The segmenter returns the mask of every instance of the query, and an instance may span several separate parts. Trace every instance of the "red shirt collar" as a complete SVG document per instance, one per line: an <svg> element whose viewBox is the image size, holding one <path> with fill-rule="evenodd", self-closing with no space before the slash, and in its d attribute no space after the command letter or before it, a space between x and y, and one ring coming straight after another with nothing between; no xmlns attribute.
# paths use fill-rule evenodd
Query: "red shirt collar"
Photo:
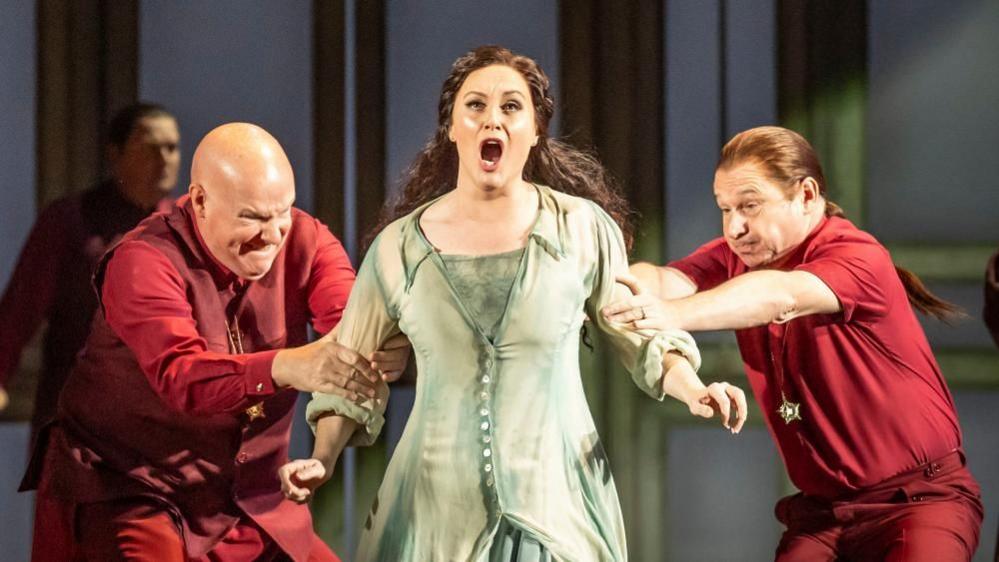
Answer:
<svg viewBox="0 0 999 562"><path fill-rule="evenodd" d="M800 243L776 265L771 264L758 268L761 269L766 269L789 270L803 263L805 255L816 237L826 226L829 222L829 217L823 216L821 220L809 233L804 240Z"/></svg>

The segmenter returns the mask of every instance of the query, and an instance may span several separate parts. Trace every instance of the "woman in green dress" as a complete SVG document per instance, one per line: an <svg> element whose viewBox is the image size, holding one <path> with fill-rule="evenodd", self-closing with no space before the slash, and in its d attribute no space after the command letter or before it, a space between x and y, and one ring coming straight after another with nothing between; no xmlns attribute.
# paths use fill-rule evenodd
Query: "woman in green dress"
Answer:
<svg viewBox="0 0 999 562"><path fill-rule="evenodd" d="M481 47L456 60L442 88L436 134L414 162L402 195L366 255L335 338L365 354L401 331L412 341L418 369L415 404L365 524L356 561L625 561L625 535L615 487L584 396L578 361L580 330L587 316L608 337L638 387L658 401L669 395L687 404L694 415L710 417L718 413L733 432L740 430L747 411L743 391L721 382L705 387L695 373L700 357L691 336L683 331L635 333L604 321L598 310L626 290L614 277L626 272L627 206L595 158L546 136L553 109L548 79L534 61L499 47ZM303 502L329 476L344 445L372 443L381 428L388 391L384 384L375 398L360 405L336 396L315 394L307 414L316 431L314 458L289 462L279 472L287 496Z"/></svg>

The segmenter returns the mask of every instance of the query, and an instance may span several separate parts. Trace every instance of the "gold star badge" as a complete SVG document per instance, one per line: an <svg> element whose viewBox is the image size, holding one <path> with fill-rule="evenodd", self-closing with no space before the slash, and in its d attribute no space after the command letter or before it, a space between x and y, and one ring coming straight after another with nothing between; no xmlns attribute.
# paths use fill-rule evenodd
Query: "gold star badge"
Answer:
<svg viewBox="0 0 999 562"><path fill-rule="evenodd" d="M784 420L786 424L790 424L793 421L802 419L800 415L800 404L786 400L788 399L782 394L782 402L780 406L777 410L778 415Z"/></svg>
<svg viewBox="0 0 999 562"><path fill-rule="evenodd" d="M264 418L266 417L264 413L263 402L260 402L250 407L245 410L250 422L251 422L259 418Z"/></svg>

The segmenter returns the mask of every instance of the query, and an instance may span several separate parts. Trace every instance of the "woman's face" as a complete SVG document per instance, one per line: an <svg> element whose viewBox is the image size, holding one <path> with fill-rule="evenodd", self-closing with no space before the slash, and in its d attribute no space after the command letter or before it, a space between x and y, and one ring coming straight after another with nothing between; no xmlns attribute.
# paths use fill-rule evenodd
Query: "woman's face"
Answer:
<svg viewBox="0 0 999 562"><path fill-rule="evenodd" d="M449 133L450 139L455 143L459 159L458 184L488 190L509 186L522 178L524 167L531 149L538 141L535 115L528 85L522 75L516 70L506 65L491 65L474 71L468 75L456 96Z"/></svg>

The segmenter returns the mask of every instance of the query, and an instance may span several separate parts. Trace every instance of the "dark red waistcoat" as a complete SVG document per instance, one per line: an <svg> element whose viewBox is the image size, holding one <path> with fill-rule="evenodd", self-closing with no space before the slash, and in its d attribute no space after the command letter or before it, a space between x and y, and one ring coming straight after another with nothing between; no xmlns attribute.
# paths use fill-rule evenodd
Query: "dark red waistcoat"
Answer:
<svg viewBox="0 0 999 562"><path fill-rule="evenodd" d="M309 508L284 499L276 471L287 459L291 424L298 392L291 390L280 391L263 401L264 417L251 420L247 414L191 415L169 408L153 390L130 349L115 334L100 311L95 316L91 334L61 394L58 421L50 437L41 487L51 494L74 503L142 496L161 502L174 513L191 557L198 557L211 549L242 517L251 516L295 561L307 559L313 533ZM314 218L296 209L287 241L266 277L249 284L241 298L230 276L222 273L202 245L194 229L189 202L181 200L173 212L150 217L125 237L124 241L138 239L151 244L167 258L187 284L186 291L198 329L211 352L231 352L226 323L237 307L244 353L305 344L310 316L307 291L316 243ZM98 295L113 248L104 258L94 279Z"/></svg>

